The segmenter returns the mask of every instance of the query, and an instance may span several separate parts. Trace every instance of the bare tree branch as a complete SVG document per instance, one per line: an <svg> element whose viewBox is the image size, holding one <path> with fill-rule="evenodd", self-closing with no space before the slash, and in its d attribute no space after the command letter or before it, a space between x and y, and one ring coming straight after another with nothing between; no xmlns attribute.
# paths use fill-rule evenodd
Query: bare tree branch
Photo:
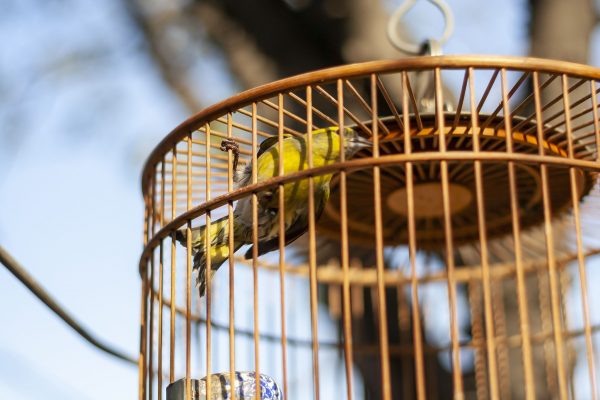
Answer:
<svg viewBox="0 0 600 400"><path fill-rule="evenodd" d="M185 71L175 65L171 60L175 57L170 48L165 41L166 19L157 17L148 12L145 12L142 6L138 4L138 0L127 0L125 3L126 8L132 20L138 27L145 38L148 49L148 53L155 62L164 80L172 89L190 112L196 112L203 108L201 103L196 94L191 91L183 78Z"/></svg>
<svg viewBox="0 0 600 400"><path fill-rule="evenodd" d="M190 9L195 18L199 21L211 40L222 49L228 61L232 74L239 80L243 87L254 87L277 79L278 75L276 63L259 49L253 37L245 32L236 21L231 19L216 5L202 2L191 6Z"/></svg>

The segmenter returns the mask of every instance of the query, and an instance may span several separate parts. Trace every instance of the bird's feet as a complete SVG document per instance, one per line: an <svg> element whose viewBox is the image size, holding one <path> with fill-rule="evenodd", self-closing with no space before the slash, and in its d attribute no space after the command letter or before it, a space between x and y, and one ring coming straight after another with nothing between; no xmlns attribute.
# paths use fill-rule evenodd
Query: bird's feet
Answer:
<svg viewBox="0 0 600 400"><path fill-rule="evenodd" d="M226 152L231 150L234 157L233 164L233 170L234 174L237 170L237 167L238 163L240 150L239 149L239 145L234 139L230 138L227 138L222 140L220 148L222 151Z"/></svg>

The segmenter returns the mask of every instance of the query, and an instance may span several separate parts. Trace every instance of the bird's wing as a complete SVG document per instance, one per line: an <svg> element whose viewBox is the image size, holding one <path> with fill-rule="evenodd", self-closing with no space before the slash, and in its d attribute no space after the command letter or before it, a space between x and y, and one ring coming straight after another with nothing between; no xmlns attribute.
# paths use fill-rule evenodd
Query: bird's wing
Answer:
<svg viewBox="0 0 600 400"><path fill-rule="evenodd" d="M290 229L287 231L285 233L286 246L294 241L304 234L307 230L308 226L307 227L308 222L307 218L297 218L292 224ZM258 256L260 256L275 250L279 248L279 236L274 237L274 238L264 241L258 243ZM251 246L244 255L245 259L252 259L253 246Z"/></svg>
<svg viewBox="0 0 600 400"><path fill-rule="evenodd" d="M306 212L298 215L285 233L285 245L287 246L296 240L308 230L308 220ZM316 193L317 195L318 201L315 205L315 219L318 220L324 210L330 195L329 183L322 186L322 190ZM279 249L279 236L274 237L274 238L264 241L258 243L258 256L262 255L275 250ZM245 259L251 259L253 246L251 246L245 254Z"/></svg>
<svg viewBox="0 0 600 400"><path fill-rule="evenodd" d="M235 178L236 188L245 187L251 183L252 173L252 163L248 163L242 171L236 174ZM258 148L257 155L258 163L261 163L260 157L267 151L278 143L278 136L273 136L267 138L260 143ZM283 139L285 140L294 136L286 132L286 134L283 134ZM262 177L259 175L258 180L261 181ZM274 168L271 173L276 170ZM259 169L259 173L260 175L260 167ZM271 177L269 176L263 179Z"/></svg>
<svg viewBox="0 0 600 400"><path fill-rule="evenodd" d="M257 158L259 157L266 151L273 146L278 143L278 136L273 136L265 139L259 144L259 148L257 154ZM283 138L284 140L288 138L292 137L292 135L288 133L284 133Z"/></svg>

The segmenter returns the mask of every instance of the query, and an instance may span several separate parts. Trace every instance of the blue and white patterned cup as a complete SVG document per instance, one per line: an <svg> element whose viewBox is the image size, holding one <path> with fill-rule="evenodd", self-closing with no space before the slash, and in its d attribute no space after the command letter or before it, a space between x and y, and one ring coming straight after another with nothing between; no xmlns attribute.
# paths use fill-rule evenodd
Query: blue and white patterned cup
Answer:
<svg viewBox="0 0 600 400"><path fill-rule="evenodd" d="M207 387L207 378L205 377L200 380L191 379L191 396L193 400L230 400L232 397L231 393L232 387L230 380L231 376L229 372L223 372L210 375L211 389L211 397L207 399L206 391ZM236 400L255 400L256 389L255 372L240 372L236 371L233 387ZM282 400L283 398L281 391L274 379L269 376L264 374L260 374L260 391L262 400ZM178 400L178 398L185 395L185 379L180 379L167 387L167 400Z"/></svg>
<svg viewBox="0 0 600 400"><path fill-rule="evenodd" d="M236 371L234 386L236 400L254 400L256 391L255 372L240 372ZM230 372L211 374L211 400L227 400L231 399L231 391ZM260 374L260 387L262 400L282 400L281 392L274 379L269 376L264 374ZM200 399L206 399L206 376L200 380L199 389Z"/></svg>

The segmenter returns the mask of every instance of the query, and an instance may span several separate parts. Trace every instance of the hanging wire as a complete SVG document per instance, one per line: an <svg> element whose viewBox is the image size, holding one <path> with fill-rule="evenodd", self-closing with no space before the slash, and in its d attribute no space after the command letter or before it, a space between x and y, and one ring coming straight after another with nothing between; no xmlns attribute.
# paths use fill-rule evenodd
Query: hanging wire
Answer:
<svg viewBox="0 0 600 400"><path fill-rule="evenodd" d="M416 4L418 0L405 0L391 16L388 23L387 30L388 37L392 45L402 52L415 55L422 55L426 48L425 43L417 44L408 42L399 35L399 28L402 19ZM443 35L438 39L431 39L425 42L432 42L437 43L440 47L445 44L453 32L454 28L454 17L451 9L445 1L441 0L427 0L441 11L443 15L445 25ZM437 48L433 55L440 55L441 51Z"/></svg>
<svg viewBox="0 0 600 400"><path fill-rule="evenodd" d="M20 281L40 300L68 325L84 339L98 349L108 354L137 367L139 363L137 359L105 343L92 333L81 325L76 319L60 306L56 300L1 246L0 245L0 262Z"/></svg>

